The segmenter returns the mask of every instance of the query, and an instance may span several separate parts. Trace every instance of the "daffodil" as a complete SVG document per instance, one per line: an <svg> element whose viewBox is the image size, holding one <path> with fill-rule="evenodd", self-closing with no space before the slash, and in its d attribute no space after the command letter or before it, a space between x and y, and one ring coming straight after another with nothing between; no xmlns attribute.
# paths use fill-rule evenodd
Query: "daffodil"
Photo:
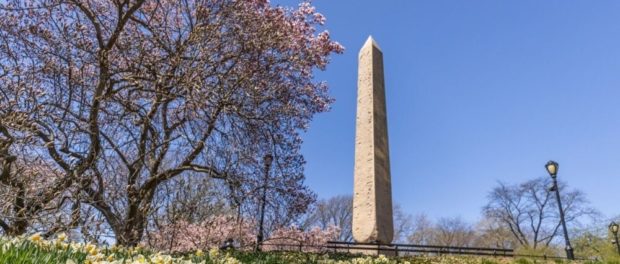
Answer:
<svg viewBox="0 0 620 264"><path fill-rule="evenodd" d="M42 238L40 234L41 233L37 233L33 234L32 236L30 236L29 240L33 242L38 242L42 240Z"/></svg>
<svg viewBox="0 0 620 264"><path fill-rule="evenodd" d="M63 242L65 241L67 237L65 233L60 233L57 237L57 241L59 242Z"/></svg>
<svg viewBox="0 0 620 264"><path fill-rule="evenodd" d="M92 255L97 255L98 251L95 245L89 243L84 247L84 251L89 254Z"/></svg>
<svg viewBox="0 0 620 264"><path fill-rule="evenodd" d="M213 259L214 259L218 258L219 254L219 253L218 249L214 248L213 247L210 251L209 249L209 257Z"/></svg>
<svg viewBox="0 0 620 264"><path fill-rule="evenodd" d="M147 263L147 261L145 257L141 254L138 255L133 258L133 263L139 263L137 264Z"/></svg>
<svg viewBox="0 0 620 264"><path fill-rule="evenodd" d="M70 244L70 248L71 247L73 251L81 251L82 247L83 246L77 243L73 242Z"/></svg>

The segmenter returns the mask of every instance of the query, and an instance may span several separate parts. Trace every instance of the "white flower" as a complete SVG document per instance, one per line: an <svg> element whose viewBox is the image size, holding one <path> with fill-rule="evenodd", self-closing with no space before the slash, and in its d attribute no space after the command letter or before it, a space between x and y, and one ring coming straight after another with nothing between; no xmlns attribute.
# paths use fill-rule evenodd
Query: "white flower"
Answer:
<svg viewBox="0 0 620 264"><path fill-rule="evenodd" d="M60 233L57 237L57 241L60 242L61 242L65 241L67 237L65 233Z"/></svg>

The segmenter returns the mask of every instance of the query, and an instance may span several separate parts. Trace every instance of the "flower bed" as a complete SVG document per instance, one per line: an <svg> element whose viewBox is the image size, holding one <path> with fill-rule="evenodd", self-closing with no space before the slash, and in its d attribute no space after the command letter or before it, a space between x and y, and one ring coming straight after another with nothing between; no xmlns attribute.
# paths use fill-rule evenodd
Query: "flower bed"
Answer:
<svg viewBox="0 0 620 264"><path fill-rule="evenodd" d="M245 252L224 252L214 249L204 252L200 250L190 254L176 255L169 255L150 251L140 247L135 248L103 247L91 244L85 244L66 241L66 236L61 234L52 240L46 240L36 233L34 236L9 239L0 237L0 263L24 264L35 263L51 263L74 264L82 263L93 264L134 264L141 263L164 264L172 264L176 263L187 264L199 263L204 264L226 264L249 263L274 264L286 263L347 264L470 264L544 264L559 263L555 261L500 258L463 257L459 256L388 258L384 256L373 257L369 256L356 256L341 254L330 254L283 252L267 252L263 253ZM602 262L585 262L589 263L604 263Z"/></svg>

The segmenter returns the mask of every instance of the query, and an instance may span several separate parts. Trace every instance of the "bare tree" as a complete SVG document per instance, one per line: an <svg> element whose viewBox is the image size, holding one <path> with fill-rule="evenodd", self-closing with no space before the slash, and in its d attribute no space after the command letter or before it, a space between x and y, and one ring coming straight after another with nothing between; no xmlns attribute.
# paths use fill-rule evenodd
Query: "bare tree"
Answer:
<svg viewBox="0 0 620 264"><path fill-rule="evenodd" d="M450 218L443 218L439 219L435 226L435 232L433 240L433 244L438 245L452 246L459 247L463 247L472 246L475 240L475 232L472 226L459 217L454 217Z"/></svg>
<svg viewBox="0 0 620 264"><path fill-rule="evenodd" d="M352 195L338 195L340 196L335 196L328 199L323 199L318 201L310 213L305 225L308 226L318 226L323 229L327 229L331 226L335 226L339 228L340 232L338 236L339 241L353 241L352 230Z"/></svg>
<svg viewBox="0 0 620 264"><path fill-rule="evenodd" d="M482 247L512 249L516 248L518 243L513 236L509 229L495 219L484 218L478 222L475 227L476 233L476 240L474 243L475 246Z"/></svg>
<svg viewBox="0 0 620 264"><path fill-rule="evenodd" d="M429 245L434 243L434 229L432 221L429 219L427 215L423 214L419 214L414 217L413 220L412 228L411 232L407 238L409 243L421 245Z"/></svg>
<svg viewBox="0 0 620 264"><path fill-rule="evenodd" d="M413 227L411 232L408 237L408 241L413 244L428 245L453 246L465 247L474 245L477 237L474 228L460 217L444 218L440 218L437 222L433 223L426 215L422 214L416 216L413 221Z"/></svg>
<svg viewBox="0 0 620 264"><path fill-rule="evenodd" d="M353 199L351 195L340 195L327 199L323 199L317 202L313 209L302 224L302 227L307 228L313 226L318 226L324 230L331 226L335 226L340 229L340 233L338 237L340 241L353 241L352 228L352 213ZM407 235L411 232L413 221L411 216L403 211L400 205L395 204L393 209L394 231L394 242L402 242L406 240Z"/></svg>
<svg viewBox="0 0 620 264"><path fill-rule="evenodd" d="M483 208L484 215L491 220L496 221L509 231L521 246L533 248L548 247L558 234L560 226L560 219L557 204L553 195L548 189L551 184L550 179L546 177L532 180L516 185L508 185L501 183L488 194L489 203ZM584 193L578 190L568 190L563 182L559 185L564 213L567 225L572 226L579 224L579 220L585 217L598 215L597 211L589 206Z"/></svg>
<svg viewBox="0 0 620 264"><path fill-rule="evenodd" d="M393 216L394 232L394 236L393 241L396 243L406 242L408 236L412 231L414 227L413 224L413 219L411 215L403 211L402 207L398 204L395 204L393 208Z"/></svg>

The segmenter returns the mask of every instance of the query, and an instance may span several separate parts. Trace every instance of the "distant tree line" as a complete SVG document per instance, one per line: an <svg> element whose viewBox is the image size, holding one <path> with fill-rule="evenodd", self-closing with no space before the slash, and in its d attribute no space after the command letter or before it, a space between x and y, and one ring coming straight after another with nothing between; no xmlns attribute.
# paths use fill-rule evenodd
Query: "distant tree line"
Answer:
<svg viewBox="0 0 620 264"><path fill-rule="evenodd" d="M395 242L428 245L468 247L484 247L539 250L543 251L563 244L563 239L560 234L560 222L558 209L554 194L548 190L552 182L547 178L538 178L517 184L500 183L488 193L488 203L482 209L481 219L476 223L469 223L459 217L444 217L434 221L424 214L410 215L404 212L397 204L394 208ZM317 225L324 228L331 225L339 226L340 230L339 240L352 242L351 226L352 196L337 196L318 201L303 224L307 226ZM566 220L572 235L578 235L584 228L584 224L599 221L602 217L588 202L583 191L568 189L566 184L562 183L560 185Z"/></svg>

